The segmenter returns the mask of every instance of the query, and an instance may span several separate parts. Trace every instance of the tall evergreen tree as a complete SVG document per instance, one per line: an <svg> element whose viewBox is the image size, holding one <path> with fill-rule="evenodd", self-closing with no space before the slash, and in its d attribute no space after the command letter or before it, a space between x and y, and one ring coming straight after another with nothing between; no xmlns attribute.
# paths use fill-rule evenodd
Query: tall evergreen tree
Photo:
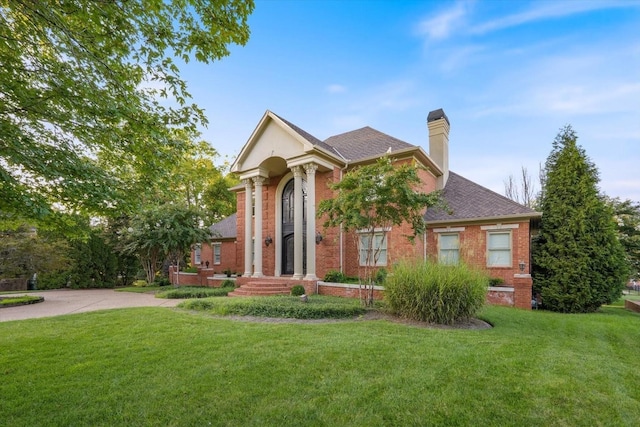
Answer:
<svg viewBox="0 0 640 427"><path fill-rule="evenodd" d="M576 133L570 126L565 126L554 141L552 150L545 164L546 177L541 199L542 221L540 233L533 246L533 268L534 292L541 294L544 307L554 311L572 313L596 311L602 304L610 303L620 297L628 272L624 249L618 239L612 211L599 191L597 185L599 181L597 169L587 156L583 148L578 145Z"/></svg>

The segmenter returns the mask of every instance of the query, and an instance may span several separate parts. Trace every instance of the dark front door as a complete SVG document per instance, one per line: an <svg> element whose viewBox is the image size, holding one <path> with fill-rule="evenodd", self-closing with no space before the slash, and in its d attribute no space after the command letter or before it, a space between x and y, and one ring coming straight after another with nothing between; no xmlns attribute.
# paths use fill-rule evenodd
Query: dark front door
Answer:
<svg viewBox="0 0 640 427"><path fill-rule="evenodd" d="M294 273L294 190L294 181L292 178L286 185L283 191L282 200L282 274L289 275ZM306 185L306 181L302 180L303 200L303 273L306 273Z"/></svg>

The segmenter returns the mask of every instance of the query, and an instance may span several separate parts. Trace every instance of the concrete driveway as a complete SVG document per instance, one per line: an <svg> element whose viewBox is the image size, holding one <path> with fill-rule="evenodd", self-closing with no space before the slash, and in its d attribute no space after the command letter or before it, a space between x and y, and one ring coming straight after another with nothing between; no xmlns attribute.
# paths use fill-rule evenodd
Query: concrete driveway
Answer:
<svg viewBox="0 0 640 427"><path fill-rule="evenodd" d="M166 307L174 307L182 301L178 299L165 299L157 298L152 294L146 294L126 292L117 292L111 289L70 290L64 289L62 290L53 290L29 292L29 295L44 296L44 302L16 307L0 308L0 322L4 321L19 320L54 316L100 310L131 307L161 306Z"/></svg>

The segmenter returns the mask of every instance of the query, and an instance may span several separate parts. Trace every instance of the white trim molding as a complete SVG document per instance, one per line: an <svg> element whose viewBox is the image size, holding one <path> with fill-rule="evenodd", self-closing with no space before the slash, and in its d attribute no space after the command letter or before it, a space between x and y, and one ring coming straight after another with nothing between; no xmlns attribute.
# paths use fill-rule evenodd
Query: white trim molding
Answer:
<svg viewBox="0 0 640 427"><path fill-rule="evenodd" d="M494 230L503 230L516 229L520 228L518 223L512 224L505 224L497 223L499 224L481 226L481 230L483 231Z"/></svg>
<svg viewBox="0 0 640 427"><path fill-rule="evenodd" d="M464 232L466 228L467 227L447 227L445 228L436 228L432 230L433 232L438 233L455 233Z"/></svg>

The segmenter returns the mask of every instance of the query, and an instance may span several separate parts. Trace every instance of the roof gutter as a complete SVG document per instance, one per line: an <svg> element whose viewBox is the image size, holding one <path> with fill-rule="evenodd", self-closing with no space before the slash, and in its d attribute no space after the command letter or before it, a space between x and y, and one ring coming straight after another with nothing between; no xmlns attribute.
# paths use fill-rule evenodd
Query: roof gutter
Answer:
<svg viewBox="0 0 640 427"><path fill-rule="evenodd" d="M425 221L426 225L429 226L445 224L465 224L481 222L488 222L501 221L503 222L513 220L518 220L538 218L542 217L542 212L531 212L533 213L516 214L505 216L480 217L476 218L459 218L443 220Z"/></svg>

